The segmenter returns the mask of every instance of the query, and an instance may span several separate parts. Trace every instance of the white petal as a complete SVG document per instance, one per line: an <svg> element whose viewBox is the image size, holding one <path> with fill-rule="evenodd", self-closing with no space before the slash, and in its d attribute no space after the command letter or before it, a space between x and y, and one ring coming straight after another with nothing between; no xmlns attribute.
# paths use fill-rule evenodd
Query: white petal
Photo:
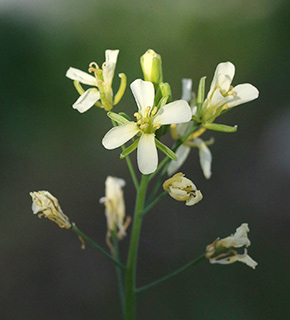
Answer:
<svg viewBox="0 0 290 320"><path fill-rule="evenodd" d="M190 102L192 98L192 79L191 79L186 78L182 79L182 95L181 99L183 100L187 100L185 101Z"/></svg>
<svg viewBox="0 0 290 320"><path fill-rule="evenodd" d="M230 102L235 99L233 95L231 95L224 97L221 93L219 89L216 89L213 94L211 100L207 99L206 100L204 104L209 108L211 107L218 108L221 106Z"/></svg>
<svg viewBox="0 0 290 320"><path fill-rule="evenodd" d="M192 148L182 145L177 149L176 153L177 159L177 161L172 160L169 165L167 170L168 176L171 176L173 174L180 168L187 158L190 152L190 149Z"/></svg>
<svg viewBox="0 0 290 320"><path fill-rule="evenodd" d="M110 62L106 63L108 62L104 63L102 67L103 73L104 82L111 87L113 79L114 75L115 69L116 64Z"/></svg>
<svg viewBox="0 0 290 320"><path fill-rule="evenodd" d="M97 81L95 77L92 76L87 73L75 68L71 67L67 70L66 74L66 78L67 77L70 79L75 80L81 83L88 85L96 86L97 85Z"/></svg>
<svg viewBox="0 0 290 320"><path fill-rule="evenodd" d="M154 102L154 87L152 83L148 81L144 81L140 79L138 79L131 83L130 87L132 92L134 96L140 112L142 114L148 106L152 107Z"/></svg>
<svg viewBox="0 0 290 320"><path fill-rule="evenodd" d="M142 174L150 174L156 170L157 169L158 161L158 156L156 147L155 142L155 134L142 134L142 135L139 142L137 152L137 159L139 170L140 170Z"/></svg>
<svg viewBox="0 0 290 320"><path fill-rule="evenodd" d="M195 138L194 141L199 149L199 154L201 167L203 171L204 176L208 179L210 178L212 173L211 171L211 167L212 157L211 153L209 149L203 140L199 138Z"/></svg>
<svg viewBox="0 0 290 320"><path fill-rule="evenodd" d="M211 84L210 89L208 96L209 97L211 96L215 88L218 87L220 88L223 94L225 94L229 89L233 79L235 72L235 66L230 62L219 63L215 71L215 73Z"/></svg>
<svg viewBox="0 0 290 320"><path fill-rule="evenodd" d="M111 62L116 64L118 55L119 54L119 50L106 50L105 52L106 62Z"/></svg>
<svg viewBox="0 0 290 320"><path fill-rule="evenodd" d="M185 123L190 121L192 116L191 108L185 100L178 100L164 106L160 108L158 112L154 118L154 123L159 123L157 124L163 125L170 124Z"/></svg>
<svg viewBox="0 0 290 320"><path fill-rule="evenodd" d="M125 143L137 134L140 130L136 124L135 122L130 122L123 125L116 127L113 128L107 132L102 141L102 143L105 148L110 150L119 147Z"/></svg>
<svg viewBox="0 0 290 320"><path fill-rule="evenodd" d="M191 195L190 198L186 201L186 205L189 206L191 206L197 203L203 199L203 196L200 190L196 190L195 195Z"/></svg>
<svg viewBox="0 0 290 320"><path fill-rule="evenodd" d="M73 105L72 107L82 113L86 111L91 108L94 104L94 103L100 99L100 95L99 91L95 88L90 88L92 89L89 89L82 94Z"/></svg>
<svg viewBox="0 0 290 320"><path fill-rule="evenodd" d="M235 86L235 87L231 90L237 94L234 97L233 101L232 101L228 103L228 107L231 108L241 104L244 103L251 101L259 97L259 92L257 89L257 88L250 84L246 83L247 84L243 84Z"/></svg>

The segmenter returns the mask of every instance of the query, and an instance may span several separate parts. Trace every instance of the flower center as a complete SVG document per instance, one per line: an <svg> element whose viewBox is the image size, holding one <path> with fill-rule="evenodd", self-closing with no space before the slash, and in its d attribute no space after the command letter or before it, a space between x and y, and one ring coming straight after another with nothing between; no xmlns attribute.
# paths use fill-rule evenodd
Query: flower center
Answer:
<svg viewBox="0 0 290 320"><path fill-rule="evenodd" d="M145 110L143 114L138 112L137 112L133 115L136 117L138 126L143 132L148 134L155 133L155 131L161 127L161 125L157 123L154 123L154 118L158 110L157 107L152 107L148 106Z"/></svg>
<svg viewBox="0 0 290 320"><path fill-rule="evenodd" d="M95 78L98 80L103 80L102 71L99 67L97 63L95 62L91 62L89 65L89 67L88 72L90 73L94 73Z"/></svg>

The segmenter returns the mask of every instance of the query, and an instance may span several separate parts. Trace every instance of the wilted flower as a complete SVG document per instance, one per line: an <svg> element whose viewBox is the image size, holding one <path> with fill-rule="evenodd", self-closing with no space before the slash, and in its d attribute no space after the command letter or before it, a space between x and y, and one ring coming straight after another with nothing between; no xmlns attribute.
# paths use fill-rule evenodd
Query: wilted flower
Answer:
<svg viewBox="0 0 290 320"><path fill-rule="evenodd" d="M142 136L138 139L137 159L139 170L144 174L150 174L156 170L158 163L158 157L155 140L155 131L163 125L175 123L183 123L191 120L191 113L190 108L187 102L183 100L179 100L168 104L160 108L159 110L153 106L154 102L154 85L150 82L137 79L130 86L138 106L139 111L134 114L137 120L137 123L132 121L113 128L105 135L102 141L103 146L107 149L114 149L124 144L138 134Z"/></svg>
<svg viewBox="0 0 290 320"><path fill-rule="evenodd" d="M108 244L111 249L112 246L110 240L111 236L113 232L117 232L118 239L123 239L126 235L126 230L130 222L130 217L127 217L126 221L124 221L125 217L125 205L123 193L122 189L125 185L125 180L114 177L108 176L105 183L105 197L100 198L100 203L105 203L105 213L107 220L107 227L108 229L106 239Z"/></svg>
<svg viewBox="0 0 290 320"><path fill-rule="evenodd" d="M38 218L43 216L53 221L58 224L59 227L69 229L71 228L71 224L68 217L64 214L59 204L57 199L47 191L40 191L36 192L30 192L30 196L32 197L32 210L34 214L38 214Z"/></svg>
<svg viewBox="0 0 290 320"><path fill-rule="evenodd" d="M71 67L67 70L66 75L69 78L83 84L95 87L87 90L83 93L81 95L73 105L73 108L77 110L82 113L86 111L92 107L98 100L101 100L102 107L106 110L112 109L113 105L113 99L112 82L116 65L119 50L106 50L105 52L106 60L103 64L101 70L95 62L90 63L89 68L89 73L93 72L94 76L75 68Z"/></svg>
<svg viewBox="0 0 290 320"><path fill-rule="evenodd" d="M230 62L224 62L226 63L221 63L217 66L207 97L199 110L197 108L195 116L203 123L212 123L216 117L220 115L221 112L228 109L253 100L257 98L260 92L252 85L248 83L243 84L235 86L236 87L231 86L232 81L234 77L235 71L235 66Z"/></svg>
<svg viewBox="0 0 290 320"><path fill-rule="evenodd" d="M212 244L208 245L206 249L206 256L212 264L230 264L239 261L244 263L254 269L258 265L247 253L247 249L244 249L244 254L239 254L234 248L250 247L250 241L248 238L247 234L249 231L248 224L244 223L238 228L237 227L235 234L223 239L219 239L215 240Z"/></svg>
<svg viewBox="0 0 290 320"><path fill-rule="evenodd" d="M163 189L168 192L171 197L178 201L186 201L186 206L191 206L199 202L203 198L202 193L198 190L191 180L188 179L184 177L184 174L180 172L176 174L172 177L167 180L163 183Z"/></svg>

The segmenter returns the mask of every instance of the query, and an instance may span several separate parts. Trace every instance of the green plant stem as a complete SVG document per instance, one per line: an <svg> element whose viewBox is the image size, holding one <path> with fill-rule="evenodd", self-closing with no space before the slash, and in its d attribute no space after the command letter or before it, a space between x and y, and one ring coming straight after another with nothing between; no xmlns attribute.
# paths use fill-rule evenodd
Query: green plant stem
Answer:
<svg viewBox="0 0 290 320"><path fill-rule="evenodd" d="M142 210L142 215L144 215L158 203L158 202L169 192L165 191L163 192L150 203L146 206L145 207L143 211Z"/></svg>
<svg viewBox="0 0 290 320"><path fill-rule="evenodd" d="M137 289L136 288L136 293L138 293L142 292L159 284L189 269L199 263L205 259L205 252L204 254L200 256L196 259L190 262L182 267L171 273L159 279L148 284Z"/></svg>
<svg viewBox="0 0 290 320"><path fill-rule="evenodd" d="M89 237L77 228L75 224L72 224L71 229L73 231L84 241L94 248L101 252L104 255L117 266L118 266L119 268L126 269L126 266L125 266L116 260L108 253L101 247L96 243Z"/></svg>
<svg viewBox="0 0 290 320"><path fill-rule="evenodd" d="M117 265L116 268L116 273L117 277L118 289L121 305L122 313L124 318L125 306L125 296L123 278L123 271ZM116 235L113 236L113 241L114 249L113 256L116 261L120 262L119 247L119 241Z"/></svg>
<svg viewBox="0 0 290 320"><path fill-rule="evenodd" d="M148 186L149 175L142 175L141 181L137 193L132 231L127 262L127 266L125 280L125 292L126 296L125 309L125 320L135 320L136 300L136 291L135 293L136 285L136 265L138 249L142 220L142 213L144 206L147 188Z"/></svg>
<svg viewBox="0 0 290 320"><path fill-rule="evenodd" d="M137 191L139 187L139 183L136 176L132 163L129 157L129 155L125 157L127 164L128 167L134 184L136 189ZM124 151L126 149L125 145L120 146L122 147L122 151Z"/></svg>

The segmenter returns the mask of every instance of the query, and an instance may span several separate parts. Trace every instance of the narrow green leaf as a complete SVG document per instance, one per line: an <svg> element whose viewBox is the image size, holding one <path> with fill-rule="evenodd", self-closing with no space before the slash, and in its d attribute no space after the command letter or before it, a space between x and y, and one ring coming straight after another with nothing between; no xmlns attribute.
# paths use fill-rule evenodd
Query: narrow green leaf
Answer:
<svg viewBox="0 0 290 320"><path fill-rule="evenodd" d="M197 98L196 104L197 102L197 113L199 113L199 111L201 108L204 101L205 91L205 81L206 77L202 77L199 82Z"/></svg>
<svg viewBox="0 0 290 320"><path fill-rule="evenodd" d="M161 151L167 156L171 159L176 161L177 160L177 156L176 155L172 150L162 143L157 139L155 138L156 147Z"/></svg>
<svg viewBox="0 0 290 320"><path fill-rule="evenodd" d="M124 150L123 151L120 155L120 159L123 159L124 158L134 151L137 147L139 142L139 138L132 143L134 144L132 144Z"/></svg>
<svg viewBox="0 0 290 320"><path fill-rule="evenodd" d="M133 121L132 120L129 116L130 115L128 115L124 112L119 112L118 114L123 117L129 121Z"/></svg>
<svg viewBox="0 0 290 320"><path fill-rule="evenodd" d="M210 130L225 132L229 133L236 132L237 130L237 125L233 126L234 127L221 124L211 123L207 123L202 125L204 126L203 127Z"/></svg>
<svg viewBox="0 0 290 320"><path fill-rule="evenodd" d="M120 125L122 125L129 122L131 122L126 119L126 118L119 114L112 112L108 112L107 115L109 118L116 122Z"/></svg>

